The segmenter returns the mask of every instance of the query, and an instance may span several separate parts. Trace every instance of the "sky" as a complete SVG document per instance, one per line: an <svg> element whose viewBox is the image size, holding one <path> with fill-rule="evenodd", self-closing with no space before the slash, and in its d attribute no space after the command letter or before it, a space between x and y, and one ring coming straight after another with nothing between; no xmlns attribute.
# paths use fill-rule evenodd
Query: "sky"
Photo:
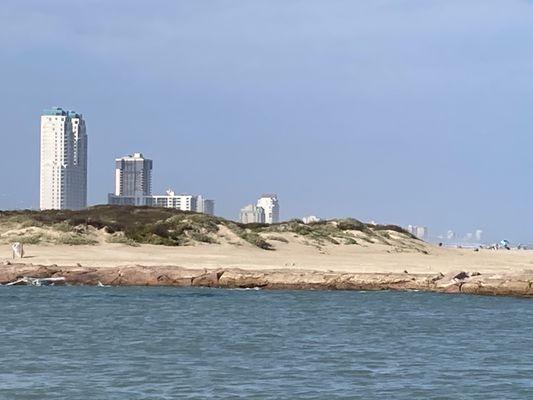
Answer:
<svg viewBox="0 0 533 400"><path fill-rule="evenodd" d="M216 199L216 213L235 220L240 209L266 191L279 194L282 219L312 214L325 218L348 217L402 225L428 225L432 236L452 229L461 235L481 228L489 238L533 242L533 2L524 0L150 0L1 0L0 7L0 146L2 150L0 177L0 209L39 207L39 123L41 110L57 105L84 113L89 137L89 203L105 203L114 186L114 158L140 151L154 160L153 187L155 194L172 187L176 192L197 193Z"/></svg>

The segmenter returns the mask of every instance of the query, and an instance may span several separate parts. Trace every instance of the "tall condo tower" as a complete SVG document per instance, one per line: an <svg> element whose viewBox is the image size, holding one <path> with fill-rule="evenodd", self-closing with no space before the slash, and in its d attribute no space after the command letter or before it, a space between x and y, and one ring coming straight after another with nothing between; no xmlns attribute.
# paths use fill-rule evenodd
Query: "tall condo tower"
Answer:
<svg viewBox="0 0 533 400"><path fill-rule="evenodd" d="M77 210L87 207L87 157L88 141L85 124L82 114L72 111L67 111L59 107L43 110L41 117L40 191L40 209L68 209Z"/></svg>
<svg viewBox="0 0 533 400"><path fill-rule="evenodd" d="M276 194L263 194L257 202L257 207L264 209L264 223L270 224L279 222L280 214L279 203L278 198Z"/></svg>
<svg viewBox="0 0 533 400"><path fill-rule="evenodd" d="M116 166L115 173L116 177L115 182L115 196L136 197L151 196L152 174L152 160L144 158L142 153L135 153L132 155L116 159Z"/></svg>

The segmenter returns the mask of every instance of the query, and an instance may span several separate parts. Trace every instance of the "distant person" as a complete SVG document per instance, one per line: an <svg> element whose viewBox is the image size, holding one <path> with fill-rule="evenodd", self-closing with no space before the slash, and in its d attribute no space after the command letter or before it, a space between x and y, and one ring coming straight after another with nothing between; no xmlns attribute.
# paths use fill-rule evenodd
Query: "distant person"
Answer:
<svg viewBox="0 0 533 400"><path fill-rule="evenodd" d="M19 242L16 242L11 245L12 251L12 258L14 259L17 257L22 258L24 257L24 253L23 244Z"/></svg>

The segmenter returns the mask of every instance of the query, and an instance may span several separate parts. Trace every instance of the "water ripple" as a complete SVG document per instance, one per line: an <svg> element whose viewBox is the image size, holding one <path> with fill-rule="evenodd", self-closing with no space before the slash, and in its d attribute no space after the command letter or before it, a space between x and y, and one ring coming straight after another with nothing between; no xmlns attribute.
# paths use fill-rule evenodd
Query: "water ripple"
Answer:
<svg viewBox="0 0 533 400"><path fill-rule="evenodd" d="M533 322L533 302L521 299L416 293L376 292L260 291L160 288L113 288L65 287L43 288L13 287L0 289L0 399L195 399L206 398L281 399L520 399L533 398L533 336L529 333Z"/></svg>

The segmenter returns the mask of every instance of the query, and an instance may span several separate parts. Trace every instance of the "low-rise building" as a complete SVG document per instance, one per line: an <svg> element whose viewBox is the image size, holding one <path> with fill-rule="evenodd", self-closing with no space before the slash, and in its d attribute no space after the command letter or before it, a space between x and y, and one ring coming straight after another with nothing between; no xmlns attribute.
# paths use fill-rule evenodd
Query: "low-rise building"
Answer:
<svg viewBox="0 0 533 400"><path fill-rule="evenodd" d="M117 196L113 194L109 194L108 199L108 203L112 205L148 206L168 208L172 208L184 211L190 211L214 215L214 210L215 204L214 200L206 199L202 195L178 194L171 190L167 190L166 195L136 196Z"/></svg>
<svg viewBox="0 0 533 400"><path fill-rule="evenodd" d="M172 189L167 190L165 195L154 195L150 196L147 200L147 205L157 207L171 208L178 209L184 211L197 211L197 196L186 194L182 194L176 195Z"/></svg>
<svg viewBox="0 0 533 400"><path fill-rule="evenodd" d="M146 201L149 196L127 196L117 195L113 193L108 193L108 205L131 206L143 206L147 205Z"/></svg>
<svg viewBox="0 0 533 400"><path fill-rule="evenodd" d="M304 224L316 223L314 222L319 222L321 219L316 216L312 215L301 218Z"/></svg>

